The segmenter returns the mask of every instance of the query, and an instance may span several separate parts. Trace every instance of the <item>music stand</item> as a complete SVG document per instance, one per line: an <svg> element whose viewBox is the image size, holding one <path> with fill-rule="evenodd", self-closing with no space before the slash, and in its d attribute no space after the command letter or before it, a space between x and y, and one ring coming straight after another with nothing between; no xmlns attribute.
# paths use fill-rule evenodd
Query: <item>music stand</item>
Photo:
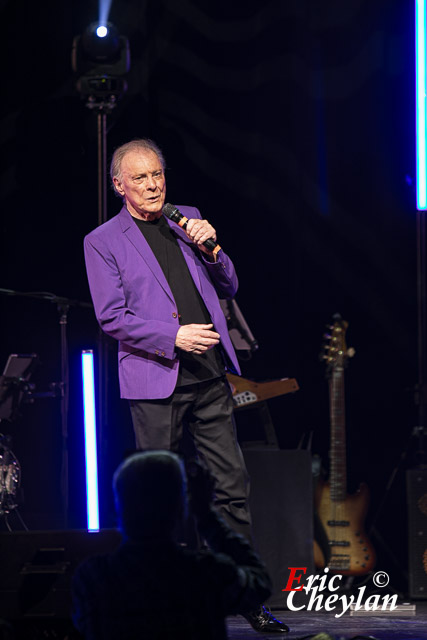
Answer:
<svg viewBox="0 0 427 640"><path fill-rule="evenodd" d="M36 365L38 358L37 354L10 354L6 363L3 373L0 377L0 422L3 420L13 421L16 417L20 404L22 401L27 385Z"/></svg>
<svg viewBox="0 0 427 640"><path fill-rule="evenodd" d="M258 350L259 346L248 325L235 299L225 300L220 298L220 304L227 321L227 326L232 343L237 352L240 359L250 359L252 353ZM246 358L241 356L246 352Z"/></svg>

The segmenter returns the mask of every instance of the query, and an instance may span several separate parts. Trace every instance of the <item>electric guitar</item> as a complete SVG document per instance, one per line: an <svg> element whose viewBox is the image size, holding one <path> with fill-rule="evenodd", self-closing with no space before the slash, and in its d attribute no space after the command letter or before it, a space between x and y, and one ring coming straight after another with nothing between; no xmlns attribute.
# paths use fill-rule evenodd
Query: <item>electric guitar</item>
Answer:
<svg viewBox="0 0 427 640"><path fill-rule="evenodd" d="M354 495L347 495L345 407L344 380L344 370L348 358L353 356L355 352L352 348L347 349L345 335L348 324L337 313L330 328L330 333L325 336L328 341L321 357L326 361L329 384L330 414L330 468L329 481L325 483L319 482L315 494L315 506L328 541L330 555L326 558L319 545L315 546L315 564L319 569L328 566L330 570L343 575L358 576L369 573L375 565L375 552L364 530L364 521L368 510L369 492L367 485L362 483Z"/></svg>

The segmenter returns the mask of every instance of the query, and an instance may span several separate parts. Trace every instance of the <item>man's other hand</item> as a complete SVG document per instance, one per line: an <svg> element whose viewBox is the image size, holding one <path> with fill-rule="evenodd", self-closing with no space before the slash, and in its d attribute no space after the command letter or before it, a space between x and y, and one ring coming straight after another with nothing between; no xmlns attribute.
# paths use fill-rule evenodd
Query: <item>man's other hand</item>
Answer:
<svg viewBox="0 0 427 640"><path fill-rule="evenodd" d="M213 324L188 324L180 327L177 333L175 343L177 347L187 352L198 354L201 354L205 352L218 344L220 340L220 335L213 330Z"/></svg>

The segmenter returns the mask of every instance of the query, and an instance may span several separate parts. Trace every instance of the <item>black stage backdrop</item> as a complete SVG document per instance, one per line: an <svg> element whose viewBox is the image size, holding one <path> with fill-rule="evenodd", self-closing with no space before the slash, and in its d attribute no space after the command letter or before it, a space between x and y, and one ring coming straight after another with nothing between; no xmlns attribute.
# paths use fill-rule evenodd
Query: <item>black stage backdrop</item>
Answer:
<svg viewBox="0 0 427 640"><path fill-rule="evenodd" d="M313 452L320 454L327 468L329 440L328 392L323 365L318 358L325 326L336 311L349 321L348 342L357 351L346 372L349 491L366 479L372 490L371 519L384 500L387 483L405 448L417 449L411 433L418 420L412 392L417 380L416 231L414 118L414 9L408 0L324 0L291 0L237 3L184 0L180 2L113 0L110 19L130 41L132 60L128 91L108 120L108 151L133 137L148 136L158 141L167 159L168 202L196 205L218 230L220 244L233 258L240 278L239 305L261 347L243 369L244 376L260 380L294 376L302 389L293 397L277 398L269 403L282 448L295 448L303 435L313 430ZM46 291L84 302L90 301L81 249L84 235L97 225L97 121L76 92L70 63L72 39L99 15L97 3L90 0L30 2L5 0L1 4L2 25L1 180L1 287L21 292ZM60 521L61 422L58 400L39 399L23 408L21 420L3 429L13 434L15 453L23 466L24 514L41 529ZM60 377L59 317L55 304L44 300L2 296L0 367L10 353L38 352L42 364L32 378L40 392ZM96 348L97 327L90 309L71 307L68 317L70 360L70 523L84 527L84 484L79 356L81 348ZM400 469L376 522L385 545L376 542L393 572L393 554L405 565L404 474ZM101 447L105 469L104 492L109 492L109 473L133 441L126 404L111 400L109 427ZM111 399L118 397L113 346L110 367ZM121 203L109 193L109 217L118 212ZM107 508L103 523L112 524L111 512ZM404 466L413 465L412 452Z"/></svg>

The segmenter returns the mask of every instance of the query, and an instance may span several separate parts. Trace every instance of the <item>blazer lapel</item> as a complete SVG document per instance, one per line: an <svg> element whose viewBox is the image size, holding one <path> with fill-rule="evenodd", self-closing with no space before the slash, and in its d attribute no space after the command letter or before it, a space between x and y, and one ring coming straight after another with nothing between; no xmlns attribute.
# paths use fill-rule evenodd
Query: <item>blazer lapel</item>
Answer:
<svg viewBox="0 0 427 640"><path fill-rule="evenodd" d="M177 237L179 245L183 253L189 270L195 284L200 294L202 295L202 291L199 271L197 266L197 262L195 259L195 248L193 244L189 239L184 230L180 226L166 218L169 225Z"/></svg>
<svg viewBox="0 0 427 640"><path fill-rule="evenodd" d="M131 214L127 211L126 207L123 207L119 214L119 218L122 230L126 237L131 242L143 259L170 299L174 301L173 295L165 276L147 241L133 220Z"/></svg>

